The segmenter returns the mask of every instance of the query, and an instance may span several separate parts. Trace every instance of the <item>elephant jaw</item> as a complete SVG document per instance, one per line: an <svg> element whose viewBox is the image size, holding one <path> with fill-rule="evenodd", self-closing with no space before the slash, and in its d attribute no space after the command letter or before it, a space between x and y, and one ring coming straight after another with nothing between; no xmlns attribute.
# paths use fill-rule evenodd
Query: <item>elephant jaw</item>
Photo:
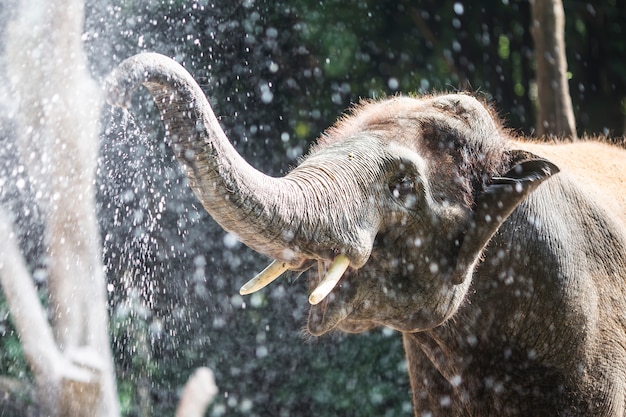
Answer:
<svg viewBox="0 0 626 417"><path fill-rule="evenodd" d="M318 261L319 280L311 285L313 289L308 297L311 307L309 314L308 325L309 332L317 337L331 330L350 315L352 310L351 303L345 301L350 297L346 294L349 284L344 287L343 282L347 281L347 277L351 275L350 260L345 254L338 254L332 262ZM240 295L247 295L255 292L265 287L278 278L285 272L290 269L288 263L276 260L240 288ZM324 272L329 263L328 269ZM361 330L353 330L357 332Z"/></svg>
<svg viewBox="0 0 626 417"><path fill-rule="evenodd" d="M318 260L319 280L308 297L311 305L316 305L323 301L337 286L348 269L359 269L366 263L370 256L378 224L373 227L360 230L352 235L358 237L341 250L335 249L315 248L319 250L305 253L289 248L282 249L282 253L290 253L289 260L276 259L267 267L240 288L240 295L248 295L260 290L279 278L283 273L289 270L301 270L308 269L312 261ZM336 253L331 263L328 259L328 254ZM324 266L330 264L329 268L323 274ZM325 252L326 256L317 254Z"/></svg>
<svg viewBox="0 0 626 417"><path fill-rule="evenodd" d="M334 329L351 314L352 309L350 304L343 304L334 299L334 294L332 294L316 305L312 305L309 311L308 321L307 325L309 333L315 336L320 336Z"/></svg>
<svg viewBox="0 0 626 417"><path fill-rule="evenodd" d="M355 269L349 269L341 274L337 281L327 293L327 287L336 279L332 276L337 273L337 268L343 268L343 265L336 265L342 261L335 259L324 275L325 268L329 263L321 261L318 262L318 270L319 280L311 283L311 288L314 288L309 297L311 304L308 319L308 332L315 336L319 336L334 329L352 313L354 304L348 301L351 299L351 276L355 273ZM321 299L316 299L317 295L323 293L327 294ZM311 298L314 298L315 303L311 302Z"/></svg>
<svg viewBox="0 0 626 417"><path fill-rule="evenodd" d="M350 267L343 275L342 278L333 291L317 304L311 305L308 317L308 330L311 335L316 336L320 336L328 332L337 329L347 333L361 333L370 330L378 325L374 321L357 317L360 309L368 302L361 299L358 295L356 286L359 280L359 271ZM318 262L318 269L320 278L328 262ZM311 288L319 288L321 281L311 282ZM329 270L333 269L331 264Z"/></svg>

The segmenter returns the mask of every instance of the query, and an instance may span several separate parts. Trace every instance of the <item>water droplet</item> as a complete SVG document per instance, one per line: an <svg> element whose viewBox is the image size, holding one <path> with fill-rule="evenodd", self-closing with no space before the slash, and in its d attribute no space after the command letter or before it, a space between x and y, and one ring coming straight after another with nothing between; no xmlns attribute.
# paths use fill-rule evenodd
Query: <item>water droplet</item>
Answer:
<svg viewBox="0 0 626 417"><path fill-rule="evenodd" d="M255 353L257 358L263 358L267 356L268 356L268 351L267 346L263 345L262 346L258 346Z"/></svg>
<svg viewBox="0 0 626 417"><path fill-rule="evenodd" d="M228 234L224 235L223 242L226 247L230 249L233 249L237 247L240 243L236 235L232 233L226 233Z"/></svg>

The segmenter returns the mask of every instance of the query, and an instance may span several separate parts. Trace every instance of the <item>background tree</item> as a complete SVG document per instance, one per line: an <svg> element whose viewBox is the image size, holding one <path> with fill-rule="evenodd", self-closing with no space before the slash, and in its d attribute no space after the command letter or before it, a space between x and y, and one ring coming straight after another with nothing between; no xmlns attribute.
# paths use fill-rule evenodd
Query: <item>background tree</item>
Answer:
<svg viewBox="0 0 626 417"><path fill-rule="evenodd" d="M14 214L0 207L0 281L22 349L35 383L37 404L43 416L85 416L114 417L120 415L109 335L106 288L99 227L96 217L95 190L100 114L102 106L101 91L88 71L82 40L84 9L82 0L47 2L34 11L32 3L22 1L4 36L6 74L10 87L0 98L15 124L14 141L28 185L32 188L34 202L41 211L44 230L43 244L45 268L31 273L12 223ZM176 416L181 417L200 417L216 391L212 374L207 368L199 368L187 383ZM35 278L46 281L46 310L40 301Z"/></svg>
<svg viewBox="0 0 626 417"><path fill-rule="evenodd" d="M124 416L173 415L181 387L196 367L207 366L213 369L221 390L208 414L214 416L306 415L313 409L320 416L412 415L401 340L387 328L356 336L338 334L318 339L303 338L300 330L307 316L306 277L281 279L280 283L251 297L238 297L238 287L266 265L267 260L247 249L213 223L191 194L163 139L161 123L150 98L138 92L133 101L133 118L104 108L96 184L97 206L107 277L111 333L121 411ZM345 109L362 98L441 91L468 90L492 102L509 127L522 134L536 133L536 89L530 3L520 0L475 2L420 0L322 1L312 0L170 1L87 0L83 44L91 74L99 82L120 61L141 50L166 53L185 65L204 88L223 126L239 152L256 167L271 174L281 174L293 166L315 138ZM565 3L570 92L580 134L604 133L614 138L623 132L626 89L626 38L623 34L626 11L623 0L608 0L601 5L575 0ZM45 247L42 242L44 215L32 202L28 178L15 161L15 118L0 118L0 201L13 212L16 236L29 270L44 293L47 286ZM20 382L30 378L5 300L0 299L0 373ZM0 415L20 416L19 398L0 402ZM6 22L16 0L0 2L0 23ZM11 107L1 99L0 106Z"/></svg>
<svg viewBox="0 0 626 417"><path fill-rule="evenodd" d="M533 36L535 51L537 94L537 118L536 129L539 136L550 135L554 136L576 138L576 124L570 95L565 46L565 15L562 2L558 0L535 0L531 2L532 15L531 32Z"/></svg>
<svg viewBox="0 0 626 417"><path fill-rule="evenodd" d="M99 88L89 74L81 40L84 13L82 0L42 2L34 12L32 3L21 0L16 14L5 34L5 63L10 89L5 100L14 106L9 109L15 120L15 143L44 222L45 268L48 294L46 314L38 298L33 279L22 256L8 215L4 212L1 221L3 239L0 248L2 286L28 363L37 387L37 398L44 414L54 416L99 416L113 417L119 415L113 364L109 340L107 306L102 255L95 205L95 176L98 153L98 122L102 102Z"/></svg>

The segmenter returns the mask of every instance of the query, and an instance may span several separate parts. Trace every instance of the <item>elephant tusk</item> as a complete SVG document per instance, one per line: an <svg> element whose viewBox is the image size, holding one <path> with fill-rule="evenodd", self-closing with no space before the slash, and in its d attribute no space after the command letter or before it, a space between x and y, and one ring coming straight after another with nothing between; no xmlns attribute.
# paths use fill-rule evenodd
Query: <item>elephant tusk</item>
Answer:
<svg viewBox="0 0 626 417"><path fill-rule="evenodd" d="M241 287L240 292L241 295L247 295L255 292L263 288L275 280L286 271L288 270L288 264L280 261L273 261L270 265Z"/></svg>
<svg viewBox="0 0 626 417"><path fill-rule="evenodd" d="M309 297L310 304L315 305L322 301L335 287L350 264L349 258L344 254L339 254L334 259L326 275L314 290Z"/></svg>

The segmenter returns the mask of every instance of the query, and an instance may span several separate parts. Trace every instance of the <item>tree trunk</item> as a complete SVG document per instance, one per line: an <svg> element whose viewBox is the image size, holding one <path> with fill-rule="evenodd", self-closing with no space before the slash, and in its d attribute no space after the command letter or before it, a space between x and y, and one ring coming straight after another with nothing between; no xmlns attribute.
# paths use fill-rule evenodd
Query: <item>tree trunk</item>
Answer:
<svg viewBox="0 0 626 417"><path fill-rule="evenodd" d="M567 66L564 33L565 19L563 5L561 0L531 0L532 17L531 30L535 45L536 69L536 79L538 94L537 109L537 135L542 136L554 136L576 138L576 127L567 76Z"/></svg>
<svg viewBox="0 0 626 417"><path fill-rule="evenodd" d="M45 215L49 297L47 313L41 303L34 282L19 247L10 214L0 208L0 282L22 345L23 353L35 379L37 401L43 415L51 417L116 417L120 415L109 336L105 280L95 202L95 178L98 154L99 121L102 104L101 91L89 74L81 40L84 9L83 0L21 0L15 20L9 24L5 36L7 79L11 81L9 95L0 97L17 124L17 144L39 205ZM191 378L184 391L176 415L182 417L201 417L217 391L211 371L201 367Z"/></svg>
<svg viewBox="0 0 626 417"><path fill-rule="evenodd" d="M22 1L15 19L7 26L5 59L12 103L19 134L17 141L22 162L25 166L46 221L45 239L48 262L49 310L52 324L48 321L35 292L34 285L15 242L5 241L0 249L0 255L5 261L0 269L6 294L26 358L33 373L45 415L55 416L81 416L116 417L119 413L109 336L105 277L101 257L101 246L95 206L95 176L98 153L99 120L102 100L100 90L88 72L82 41L84 5L81 0ZM11 221L4 219L3 228L10 236L12 228ZM33 317L24 318L29 308Z"/></svg>

